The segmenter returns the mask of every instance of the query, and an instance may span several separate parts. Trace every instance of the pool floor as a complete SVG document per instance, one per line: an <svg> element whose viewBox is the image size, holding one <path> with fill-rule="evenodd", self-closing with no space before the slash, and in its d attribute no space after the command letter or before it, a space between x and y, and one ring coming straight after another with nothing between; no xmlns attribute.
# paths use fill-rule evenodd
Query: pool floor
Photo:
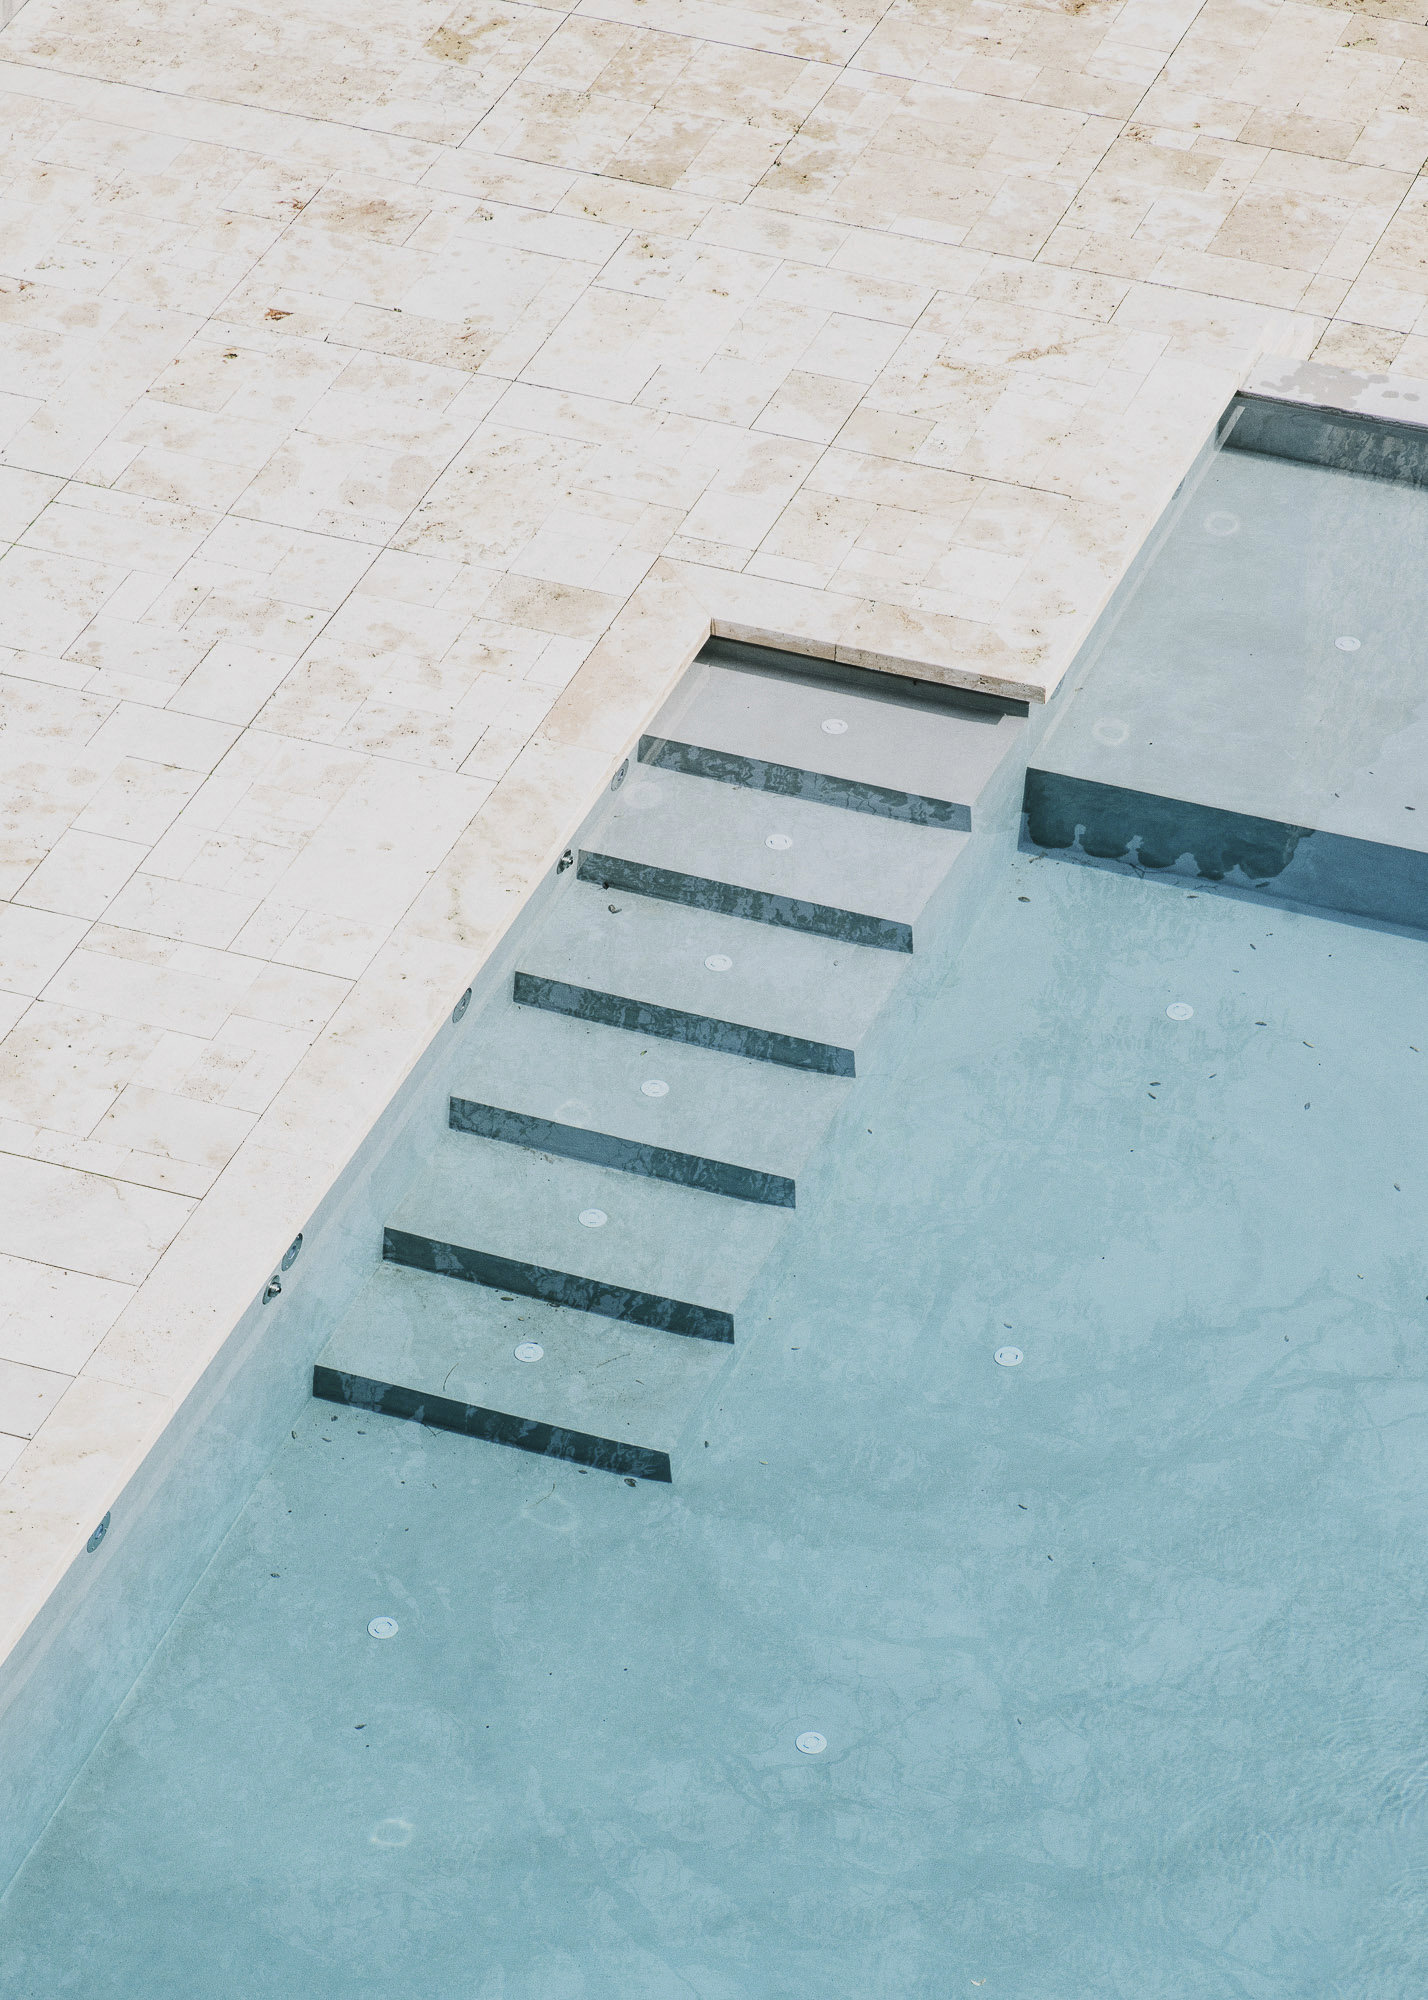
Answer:
<svg viewBox="0 0 1428 2000"><path fill-rule="evenodd" d="M316 1403L309 1407L0 1908L0 1989L16 2000L419 1996L419 2000L1160 2000L1419 1995L1428 1954L1428 1762L1422 1717L1428 1395L1424 1371L1428 942L1235 896L1022 854L1008 855L955 972L934 995L896 1001L876 1063L833 1130L747 1318L757 1328L719 1388L692 1471L669 1489ZM395 1640L367 1636L377 1614L399 1621Z"/></svg>

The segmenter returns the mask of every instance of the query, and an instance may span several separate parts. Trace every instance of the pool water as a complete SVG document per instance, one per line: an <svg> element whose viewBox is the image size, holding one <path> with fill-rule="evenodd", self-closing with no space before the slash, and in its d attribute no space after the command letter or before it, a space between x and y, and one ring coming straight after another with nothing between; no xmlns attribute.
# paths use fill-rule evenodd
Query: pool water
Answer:
<svg viewBox="0 0 1428 2000"><path fill-rule="evenodd" d="M954 969L934 991L901 990L864 1078L799 1189L799 1219L764 1272L691 1469L672 1487L624 1480L357 1411L310 1405L0 1907L0 1990L21 2000L242 1996L242 2000L679 2000L991 1999L1418 1996L1428 1955L1428 1757L1422 1720L1428 1394L1424 1363L1428 989L1425 939L1208 888L1009 852Z"/></svg>

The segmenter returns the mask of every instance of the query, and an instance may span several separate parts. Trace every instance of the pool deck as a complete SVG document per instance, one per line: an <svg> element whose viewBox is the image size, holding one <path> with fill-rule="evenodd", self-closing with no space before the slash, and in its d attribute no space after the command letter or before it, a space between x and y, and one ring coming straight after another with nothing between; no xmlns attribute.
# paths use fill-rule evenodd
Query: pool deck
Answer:
<svg viewBox="0 0 1428 2000"><path fill-rule="evenodd" d="M0 1662L85 1559L85 1545L211 1371L278 1264L710 629L1045 701L1245 374L1265 355L1373 377L1341 397L1428 375L1428 118L1427 30L1329 7L1224 15L1188 4L1001 12L995 30L915 6L565 8L207 11L163 0L132 23L107 0L32 0L0 34L0 740L6 783L0 886Z"/></svg>

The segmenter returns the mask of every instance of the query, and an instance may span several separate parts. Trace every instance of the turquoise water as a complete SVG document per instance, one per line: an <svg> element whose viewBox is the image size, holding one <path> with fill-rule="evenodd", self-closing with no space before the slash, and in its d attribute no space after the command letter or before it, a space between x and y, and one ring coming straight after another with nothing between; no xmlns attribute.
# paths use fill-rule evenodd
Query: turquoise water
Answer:
<svg viewBox="0 0 1428 2000"><path fill-rule="evenodd" d="M1024 854L1009 855L955 971L935 993L894 1003L876 1065L800 1189L799 1222L763 1275L749 1338L708 1415L694 1472L673 1488L639 1484L316 1403L305 1414L0 1908L0 1988L8 1997L487 2000L999 2000L1419 1995L1428 1958L1423 1650L1428 1394L1424 1378L1428 949L1423 939ZM399 1620L392 1642L367 1637L376 1614ZM827 1736L822 1756L794 1749L805 1730Z"/></svg>

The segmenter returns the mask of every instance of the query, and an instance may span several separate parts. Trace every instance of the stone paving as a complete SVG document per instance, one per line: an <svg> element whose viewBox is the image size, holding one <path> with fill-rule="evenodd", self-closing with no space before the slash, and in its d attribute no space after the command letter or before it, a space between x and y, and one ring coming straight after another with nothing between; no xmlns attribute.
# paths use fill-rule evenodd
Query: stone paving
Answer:
<svg viewBox="0 0 1428 2000"><path fill-rule="evenodd" d="M804 0L745 7L675 0L510 4L248 8L183 0L29 0L0 35L0 1590L0 1655L47 1597L572 829L710 628L1044 700L1246 370L1265 353L1428 377L1428 9L1400 4Z"/></svg>

